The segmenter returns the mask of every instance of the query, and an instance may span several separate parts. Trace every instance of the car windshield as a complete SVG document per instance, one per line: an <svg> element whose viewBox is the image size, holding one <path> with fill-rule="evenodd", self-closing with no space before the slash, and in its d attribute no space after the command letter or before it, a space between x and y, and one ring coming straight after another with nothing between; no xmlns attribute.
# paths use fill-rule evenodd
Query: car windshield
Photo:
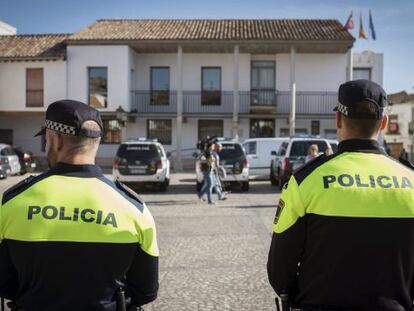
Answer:
<svg viewBox="0 0 414 311"><path fill-rule="evenodd" d="M159 158L159 155L156 146L153 144L124 144L119 147L117 154L118 157L127 159L131 160L132 159L148 159Z"/></svg>
<svg viewBox="0 0 414 311"><path fill-rule="evenodd" d="M0 153L1 155L8 156L16 155L16 154L13 150L13 149L9 147L6 147L2 149Z"/></svg>
<svg viewBox="0 0 414 311"><path fill-rule="evenodd" d="M280 145L282 146L280 146L277 154L280 156L284 156L286 154L286 150L288 146L288 142L285 142Z"/></svg>
<svg viewBox="0 0 414 311"><path fill-rule="evenodd" d="M331 142L330 144L333 152L336 153L337 153L338 148L338 144L335 142Z"/></svg>
<svg viewBox="0 0 414 311"><path fill-rule="evenodd" d="M325 141L319 140L307 140L305 141L294 141L292 144L290 155L292 157L297 157L301 156L305 157L308 153L308 150L311 145L315 144L318 146L319 152L324 152L327 147L327 143Z"/></svg>
<svg viewBox="0 0 414 311"><path fill-rule="evenodd" d="M226 160L227 159L237 158L243 156L244 154L242 147L238 144L237 143L235 144L222 144L223 148L221 152L219 153L220 159Z"/></svg>

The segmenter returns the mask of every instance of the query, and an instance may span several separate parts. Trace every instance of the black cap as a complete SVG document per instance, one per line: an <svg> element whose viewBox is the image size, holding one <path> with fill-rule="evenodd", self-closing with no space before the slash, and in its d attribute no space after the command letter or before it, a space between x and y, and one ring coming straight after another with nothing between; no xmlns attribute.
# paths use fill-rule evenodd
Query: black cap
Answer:
<svg viewBox="0 0 414 311"><path fill-rule="evenodd" d="M338 103L334 110L334 111L338 111L342 114L350 118L373 119L379 120L383 117L384 107L388 106L387 99L387 95L381 86L376 83L369 80L362 79L358 80L349 81L341 85L340 85L338 93ZM372 103L372 111L370 112L358 110L358 104L363 102L368 102Z"/></svg>
<svg viewBox="0 0 414 311"><path fill-rule="evenodd" d="M45 123L41 131L34 136L45 135L46 128L63 134L75 136L83 136L93 138L100 137L103 133L103 124L98 110L81 102L72 100L60 100L49 105L46 112L46 118ZM82 129L83 123L90 120L95 121L100 127L100 131L95 131Z"/></svg>

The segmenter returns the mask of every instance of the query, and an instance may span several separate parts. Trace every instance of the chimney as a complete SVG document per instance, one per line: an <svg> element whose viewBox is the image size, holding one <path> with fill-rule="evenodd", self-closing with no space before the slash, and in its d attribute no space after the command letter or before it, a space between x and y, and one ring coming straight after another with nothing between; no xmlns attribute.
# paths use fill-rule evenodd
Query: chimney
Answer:
<svg viewBox="0 0 414 311"><path fill-rule="evenodd" d="M0 36L3 35L16 35L17 31L18 30L14 27L4 22L0 21Z"/></svg>

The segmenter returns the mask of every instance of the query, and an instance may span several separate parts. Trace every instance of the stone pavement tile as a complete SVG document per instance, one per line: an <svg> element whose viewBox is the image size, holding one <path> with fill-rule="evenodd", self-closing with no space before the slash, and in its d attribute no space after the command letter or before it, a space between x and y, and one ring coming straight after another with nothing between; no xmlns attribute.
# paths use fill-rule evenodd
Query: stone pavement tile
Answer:
<svg viewBox="0 0 414 311"><path fill-rule="evenodd" d="M173 270L194 269L199 269L215 267L232 267L236 265L245 266L265 265L267 258L263 256L264 251L263 244L258 241L258 236L254 234L236 235L199 236L195 237L170 237L161 239L159 244L160 250L160 269L169 271Z"/></svg>
<svg viewBox="0 0 414 311"><path fill-rule="evenodd" d="M167 217L158 215L154 216L157 228L158 236L166 235L169 236L174 235L187 236L210 235L221 235L238 233L242 234L251 231L251 219L249 214L243 215L216 215L212 216L208 215L190 216L185 215L172 217Z"/></svg>
<svg viewBox="0 0 414 311"><path fill-rule="evenodd" d="M153 303L145 307L145 310L167 310L172 311L177 310L244 310L261 311L274 310L274 293L268 282L265 265L261 265L245 267L238 265L225 268L191 269L171 271L166 274L160 285L159 298Z"/></svg>

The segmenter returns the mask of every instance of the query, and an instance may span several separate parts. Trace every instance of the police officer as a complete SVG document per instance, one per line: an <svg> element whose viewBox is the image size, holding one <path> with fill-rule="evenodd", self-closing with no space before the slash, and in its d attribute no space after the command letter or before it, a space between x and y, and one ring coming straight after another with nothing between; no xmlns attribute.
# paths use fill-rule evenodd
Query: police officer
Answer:
<svg viewBox="0 0 414 311"><path fill-rule="evenodd" d="M0 212L0 296L13 300L17 310L86 310L117 310L117 298L122 288L125 293L127 308L131 309L155 300L158 288L158 251L154 221L144 202L133 192L118 182L114 182L104 177L100 168L95 163L95 157L103 131L102 120L97 110L80 102L69 100L62 100L53 103L47 108L45 126L37 135L44 135L46 140L46 153L50 169L46 172L35 177L30 177L5 192L1 199Z"/></svg>
<svg viewBox="0 0 414 311"><path fill-rule="evenodd" d="M268 275L270 283L278 295L287 295L291 305L306 310L411 310L414 297L414 172L387 156L376 140L379 132L387 127L388 118L384 113L387 103L385 91L377 84L367 80L355 80L342 84L339 89L336 117L337 134L340 142L337 153L330 156L323 155L308 163L293 174L282 193L277 209L268 261Z"/></svg>

